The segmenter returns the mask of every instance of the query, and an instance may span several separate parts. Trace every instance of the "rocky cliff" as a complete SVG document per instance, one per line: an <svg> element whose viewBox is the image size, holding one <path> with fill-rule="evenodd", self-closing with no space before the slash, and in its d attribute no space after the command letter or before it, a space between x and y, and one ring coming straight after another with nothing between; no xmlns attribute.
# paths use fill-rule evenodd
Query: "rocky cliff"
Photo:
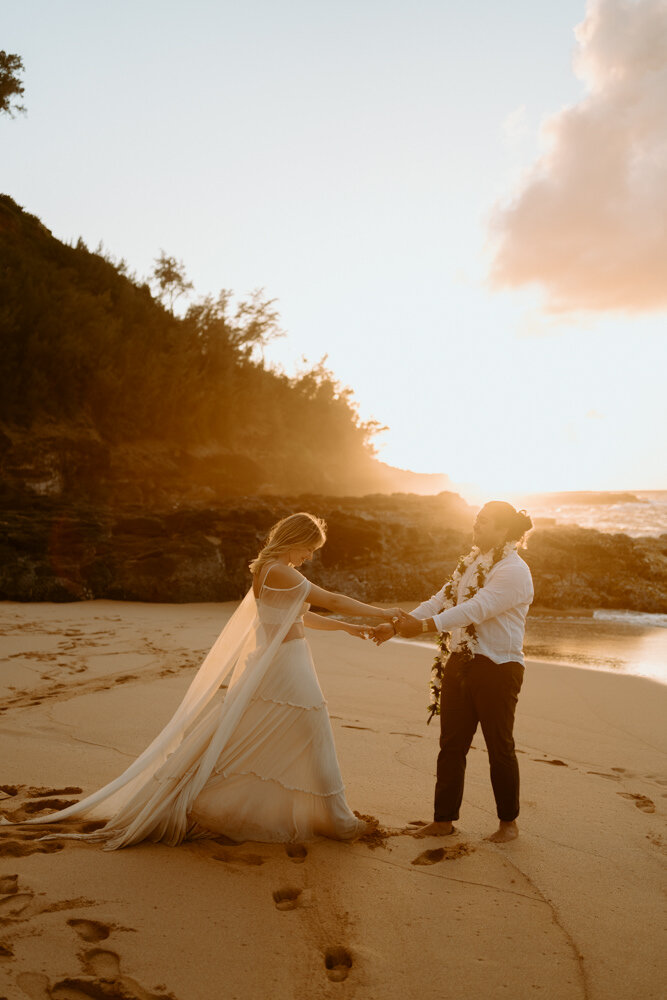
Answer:
<svg viewBox="0 0 667 1000"><path fill-rule="evenodd" d="M166 602L238 600L249 587L248 562L257 551L269 527L281 517L296 510L307 510L325 518L329 527L328 542L308 568L308 576L317 584L364 599L382 602L420 600L437 590L452 570L460 552L469 549L474 511L452 492L423 497L407 494L331 497L310 494L291 497L245 496L215 503L148 507L132 503L120 505L97 499L65 500L61 497L13 491L4 489L0 554L0 600L65 601L98 598ZM636 539L577 528L554 528L532 531L524 554L535 580L535 604L555 608L610 608L667 613L667 535L657 539Z"/></svg>

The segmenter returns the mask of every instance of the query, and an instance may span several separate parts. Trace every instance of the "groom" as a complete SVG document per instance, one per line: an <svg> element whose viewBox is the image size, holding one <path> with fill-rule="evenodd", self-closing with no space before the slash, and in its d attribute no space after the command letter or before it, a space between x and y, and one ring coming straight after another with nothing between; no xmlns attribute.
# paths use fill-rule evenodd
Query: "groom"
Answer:
<svg viewBox="0 0 667 1000"><path fill-rule="evenodd" d="M515 709L524 674L523 645L526 615L534 594L530 570L515 549L532 523L524 511L518 512L508 503L493 500L481 509L474 524L472 552L459 562L453 577L438 593L415 608L411 615L401 611L400 617L374 629L374 640L379 644L397 634L408 637L434 632L450 632L450 654L444 666L440 696L441 731L434 802L434 821L416 831L420 836L445 836L456 832L452 822L458 819L463 793L466 757L479 722L488 750L492 786L496 803L499 827L488 839L500 844L518 837L517 817L519 812L519 773L513 737Z"/></svg>

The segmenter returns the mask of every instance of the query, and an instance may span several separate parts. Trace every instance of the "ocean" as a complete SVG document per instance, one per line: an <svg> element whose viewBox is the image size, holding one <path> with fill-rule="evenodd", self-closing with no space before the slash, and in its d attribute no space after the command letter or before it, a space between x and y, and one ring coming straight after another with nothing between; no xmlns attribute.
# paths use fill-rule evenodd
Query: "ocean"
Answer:
<svg viewBox="0 0 667 1000"><path fill-rule="evenodd" d="M637 675L667 684L667 615L598 610L588 614L571 615L562 613L528 615L524 648L525 659L564 664L589 669Z"/></svg>
<svg viewBox="0 0 667 1000"><path fill-rule="evenodd" d="M549 615L535 614L528 617L524 650L527 658L595 669L634 674L667 683L667 615L622 611L598 610L591 613L578 615L553 613ZM522 497L521 501L539 527L551 523L559 525L576 525L612 534L623 533L635 538L654 537L667 533L667 490L653 491L566 493Z"/></svg>
<svg viewBox="0 0 667 1000"><path fill-rule="evenodd" d="M560 525L578 525L585 528L591 528L608 533L624 533L632 537L659 536L667 532L667 490L655 491L608 492L586 493L566 493L528 496L520 498L520 505L526 508L533 519L548 520Z"/></svg>

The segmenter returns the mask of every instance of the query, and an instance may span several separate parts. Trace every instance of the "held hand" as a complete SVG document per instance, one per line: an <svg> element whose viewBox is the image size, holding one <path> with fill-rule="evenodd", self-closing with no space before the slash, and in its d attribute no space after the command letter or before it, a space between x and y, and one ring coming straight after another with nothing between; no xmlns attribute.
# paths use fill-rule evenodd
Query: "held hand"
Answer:
<svg viewBox="0 0 667 1000"><path fill-rule="evenodd" d="M385 609L385 613L387 617L387 622L391 621L395 618L399 617L402 611L398 606L394 608L389 608Z"/></svg>
<svg viewBox="0 0 667 1000"><path fill-rule="evenodd" d="M398 620L394 622L398 634L406 638L414 637L422 632L422 625L421 620L415 618L411 615L399 609L399 613Z"/></svg>
<svg viewBox="0 0 667 1000"><path fill-rule="evenodd" d="M344 630L351 636L364 640L372 637L373 629L369 626L356 625L349 623L344 623Z"/></svg>
<svg viewBox="0 0 667 1000"><path fill-rule="evenodd" d="M373 629L370 629L371 637L378 647L384 642L392 638L395 634L394 628L390 622L375 626Z"/></svg>

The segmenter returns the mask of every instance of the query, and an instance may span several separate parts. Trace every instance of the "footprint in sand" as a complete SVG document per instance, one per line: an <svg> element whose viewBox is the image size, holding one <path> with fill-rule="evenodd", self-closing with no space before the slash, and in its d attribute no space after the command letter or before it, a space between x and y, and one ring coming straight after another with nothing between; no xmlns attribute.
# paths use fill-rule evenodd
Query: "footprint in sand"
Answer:
<svg viewBox="0 0 667 1000"><path fill-rule="evenodd" d="M417 734L406 732L390 732L390 735L398 735L402 736L419 738L423 738L422 734Z"/></svg>
<svg viewBox="0 0 667 1000"><path fill-rule="evenodd" d="M557 766L563 766L567 767L568 765L563 761L559 759L539 759L533 758L533 761L552 765Z"/></svg>
<svg viewBox="0 0 667 1000"><path fill-rule="evenodd" d="M87 974L92 976L96 975L104 979L118 979L120 976L120 959L118 954L110 950L98 949L94 949L84 954L83 959L84 970Z"/></svg>
<svg viewBox="0 0 667 1000"><path fill-rule="evenodd" d="M343 724L341 728L347 728L351 729L375 732L375 731L369 728L364 726L347 724Z"/></svg>
<svg viewBox="0 0 667 1000"><path fill-rule="evenodd" d="M585 772L589 774L602 777L610 780L617 781L621 780L619 774L609 774L604 772L590 771Z"/></svg>
<svg viewBox="0 0 667 1000"><path fill-rule="evenodd" d="M18 975L16 981L23 994L31 1000L52 1000L48 977L42 974L29 972L23 972Z"/></svg>
<svg viewBox="0 0 667 1000"><path fill-rule="evenodd" d="M54 853L63 850L65 845L59 841L51 841L41 842L33 840L21 842L16 840L7 840L5 841L0 841L0 857L9 857L22 858L37 853L44 853L42 854Z"/></svg>
<svg viewBox="0 0 667 1000"><path fill-rule="evenodd" d="M107 925L97 921L75 918L67 920L67 924L73 929L82 940L91 943L97 943L109 937L110 933L110 929Z"/></svg>
<svg viewBox="0 0 667 1000"><path fill-rule="evenodd" d="M288 857L295 863L303 863L307 856L308 852L306 847L302 844L287 844L285 848Z"/></svg>
<svg viewBox="0 0 667 1000"><path fill-rule="evenodd" d="M15 894L18 890L18 874L0 876L0 895L4 895Z"/></svg>
<svg viewBox="0 0 667 1000"><path fill-rule="evenodd" d="M7 944L0 942L0 959L8 959L13 957L13 950L10 944Z"/></svg>
<svg viewBox="0 0 667 1000"><path fill-rule="evenodd" d="M135 980L121 974L120 957L115 952L99 949L95 949L83 954L82 959L84 977L67 977L51 985L49 978L41 973L25 972L18 975L16 981L23 994L31 1000L131 1000L175 1000L172 994L150 992Z"/></svg>
<svg viewBox="0 0 667 1000"><path fill-rule="evenodd" d="M445 854L445 848L438 848L425 851L416 857L411 863L413 865L432 865L444 860Z"/></svg>
<svg viewBox="0 0 667 1000"><path fill-rule="evenodd" d="M7 896L0 901L0 918L15 917L19 917L32 903L33 897L31 893L15 893Z"/></svg>
<svg viewBox="0 0 667 1000"><path fill-rule="evenodd" d="M636 807L642 811L648 813L655 813L655 805L651 799L639 793L616 792L619 796L629 799L634 800Z"/></svg>
<svg viewBox="0 0 667 1000"><path fill-rule="evenodd" d="M325 967L328 978L334 982L340 982L346 979L352 967L353 963L352 956L346 948L339 946L326 949L325 955Z"/></svg>
<svg viewBox="0 0 667 1000"><path fill-rule="evenodd" d="M444 847L428 850L417 856L411 863L413 865L424 866L436 864L444 860L452 860L473 853L474 849L472 846L463 842L449 847Z"/></svg>
<svg viewBox="0 0 667 1000"><path fill-rule="evenodd" d="M59 811L77 803L78 799L63 799L49 798L36 801L26 802L23 806L23 811L31 815L39 813L46 810L50 810Z"/></svg>
<svg viewBox="0 0 667 1000"><path fill-rule="evenodd" d="M287 887L273 892L273 897L276 909L283 911L291 910L297 908L299 904L299 898L302 893L302 889Z"/></svg>

